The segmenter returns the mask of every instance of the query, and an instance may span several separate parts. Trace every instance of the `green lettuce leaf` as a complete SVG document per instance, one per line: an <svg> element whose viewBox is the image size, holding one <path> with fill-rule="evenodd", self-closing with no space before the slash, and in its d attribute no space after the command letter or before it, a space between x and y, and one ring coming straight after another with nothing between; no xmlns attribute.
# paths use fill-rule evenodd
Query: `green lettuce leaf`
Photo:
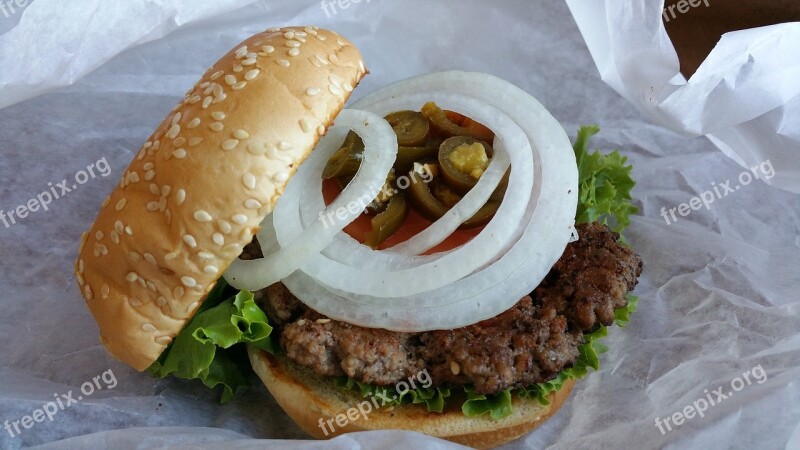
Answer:
<svg viewBox="0 0 800 450"><path fill-rule="evenodd" d="M171 375L186 379L199 379L209 388L222 387L221 402L226 402L232 399L236 393L247 386L246 378L240 367L242 356L241 348L237 351L234 347L238 344L249 343L274 354L277 348L271 337L272 329L265 314L256 304L252 293L244 290L235 295L228 296L228 287L221 279L201 307L199 311L154 364L148 370L153 374L161 378Z"/></svg>
<svg viewBox="0 0 800 450"><path fill-rule="evenodd" d="M589 223L597 221L610 226L615 232L620 232L630 224L630 215L638 212L638 208L632 205L630 191L636 185L630 175L633 166L625 165L628 158L622 156L616 151L605 155L598 152L588 153L588 141L590 137L599 132L599 128L595 126L581 126L573 146L579 171L579 201L576 216L576 223ZM609 218L613 219L610 225Z"/></svg>

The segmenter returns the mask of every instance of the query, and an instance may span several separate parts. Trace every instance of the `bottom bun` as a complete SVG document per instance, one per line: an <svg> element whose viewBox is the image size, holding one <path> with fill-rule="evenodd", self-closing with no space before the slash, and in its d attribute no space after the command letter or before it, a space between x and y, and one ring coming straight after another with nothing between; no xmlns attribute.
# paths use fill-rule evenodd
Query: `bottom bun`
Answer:
<svg viewBox="0 0 800 450"><path fill-rule="evenodd" d="M441 413L431 413L422 405L389 406L373 408L380 400L362 397L358 391L336 388L329 378L321 377L283 357L275 357L250 345L248 352L253 368L281 407L307 433L317 439L328 439L344 433L363 431L393 429L410 430L441 438L474 448L491 448L519 438L538 426L558 410L571 392L575 381L569 379L559 391L550 394L550 405L542 405L536 400L513 397L513 414L497 422L485 415L478 417L466 417L461 411L459 402L454 402ZM346 425L336 424L337 414ZM329 419L333 419L332 423L325 424Z"/></svg>

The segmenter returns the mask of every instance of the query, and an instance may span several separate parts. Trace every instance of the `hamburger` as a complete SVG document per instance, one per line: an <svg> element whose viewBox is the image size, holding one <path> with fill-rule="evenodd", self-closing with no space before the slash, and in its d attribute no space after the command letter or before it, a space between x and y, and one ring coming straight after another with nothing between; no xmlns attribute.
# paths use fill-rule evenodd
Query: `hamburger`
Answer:
<svg viewBox="0 0 800 450"><path fill-rule="evenodd" d="M589 153L586 143L597 127L582 127L573 147L563 129L536 99L511 84L486 74L447 72L412 78L372 93L344 110L344 104L367 71L359 50L339 34L314 27L286 27L259 32L230 51L204 74L139 150L114 191L106 198L92 227L82 237L75 268L78 285L99 326L101 342L113 356L141 371L201 381L228 401L246 386L250 366L283 408L301 428L318 439L368 429L409 429L477 447L495 446L521 436L555 413L568 396L575 380L598 368L599 339L613 323L624 325L637 302L631 293L642 270L641 259L619 238L632 213L630 168L619 154Z"/></svg>

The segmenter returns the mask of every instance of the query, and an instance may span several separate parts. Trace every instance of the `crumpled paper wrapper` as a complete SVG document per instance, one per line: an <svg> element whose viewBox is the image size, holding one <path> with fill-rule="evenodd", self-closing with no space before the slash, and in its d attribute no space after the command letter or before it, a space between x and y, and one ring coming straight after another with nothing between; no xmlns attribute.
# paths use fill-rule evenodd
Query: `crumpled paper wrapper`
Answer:
<svg viewBox="0 0 800 450"><path fill-rule="evenodd" d="M566 0L603 80L653 122L688 136L705 135L724 153L746 169L770 160L778 172L767 183L800 194L800 65L800 23L793 22L726 33L688 82L680 72L678 56L667 34L662 18L664 2L656 0L633 2L626 0ZM726 8L725 2L708 1L689 4L696 8ZM674 9L666 15L671 20L681 20L682 13Z"/></svg>
<svg viewBox="0 0 800 450"><path fill-rule="evenodd" d="M215 2L71 2L36 0L18 17L19 23L0 38L0 146L0 210L10 211L67 180L68 193L6 228L0 221L0 308L0 449L47 444L45 448L459 448L453 444L409 432L385 431L348 435L329 442L313 442L290 421L254 377L254 389L227 405L218 405L216 395L197 383L154 379L116 362L99 346L97 326L84 306L71 271L80 238L140 145L208 66L245 37L274 25L313 24L338 30L360 46L372 73L356 91L356 97L407 76L447 69L486 71L515 83L541 100L573 137L580 124L598 123L603 131L591 143L602 150L618 149L631 160L638 183L632 194L641 209L625 236L646 263L637 291L641 305L627 329L614 328L605 342L611 350L601 356L601 370L579 382L565 406L539 429L505 448L800 448L800 318L800 251L800 198L756 180L669 224L660 214L732 179L736 185L743 170L704 139L687 138L652 124L653 115L643 115L600 80L590 54L565 3L538 1L361 1L327 16L318 2L252 2L219 0ZM656 425L722 386L729 392L731 383L759 366L765 373L704 412L662 433ZM82 399L14 435L3 429L47 404L71 395ZM81 184L71 181L92 163L96 174ZM686 124L702 128L705 122Z"/></svg>

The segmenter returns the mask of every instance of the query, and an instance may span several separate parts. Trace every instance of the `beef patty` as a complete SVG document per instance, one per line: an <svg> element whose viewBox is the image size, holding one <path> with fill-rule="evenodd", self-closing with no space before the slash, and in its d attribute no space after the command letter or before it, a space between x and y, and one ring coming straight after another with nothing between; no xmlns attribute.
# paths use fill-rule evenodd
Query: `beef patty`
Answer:
<svg viewBox="0 0 800 450"><path fill-rule="evenodd" d="M536 290L501 315L476 324L452 330L406 333L360 327L329 319L305 306L279 282L255 294L256 299L281 334L279 343L289 359L322 375L333 376L345 375L359 382L385 386L392 385L425 369L430 373L434 386L474 385L477 394L492 394L510 387L526 386L552 379L563 369L572 365L579 356L578 347L584 342L583 333L601 324L612 325L615 310L627 304L626 296L635 286L642 269L641 258L619 242L619 236L600 223L577 225L580 239L567 245L564 253ZM257 257L257 250L250 248L247 257Z"/></svg>

